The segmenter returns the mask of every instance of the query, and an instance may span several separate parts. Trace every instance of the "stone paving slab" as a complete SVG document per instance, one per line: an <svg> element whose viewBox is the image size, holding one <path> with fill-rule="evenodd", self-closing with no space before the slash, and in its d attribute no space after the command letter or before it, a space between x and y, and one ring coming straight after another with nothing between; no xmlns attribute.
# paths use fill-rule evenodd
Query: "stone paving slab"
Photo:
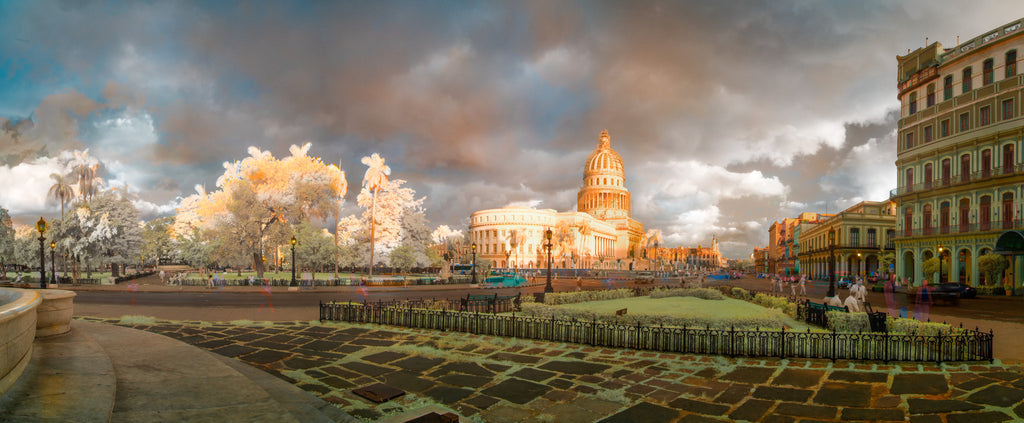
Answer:
<svg viewBox="0 0 1024 423"><path fill-rule="evenodd" d="M126 325L170 336L254 366L310 392L350 414L369 422L432 405L443 406L479 422L572 422L615 421L648 422L758 421L771 422L853 421L972 422L1024 421L1024 367L997 362L937 365L933 363L883 363L790 359L729 358L588 347L589 346L369 325L304 322L254 323L250 326L176 321L157 321L147 325ZM406 395L382 404L373 404L351 393L353 388L382 382L407 391ZM92 319L117 324L117 320Z"/></svg>

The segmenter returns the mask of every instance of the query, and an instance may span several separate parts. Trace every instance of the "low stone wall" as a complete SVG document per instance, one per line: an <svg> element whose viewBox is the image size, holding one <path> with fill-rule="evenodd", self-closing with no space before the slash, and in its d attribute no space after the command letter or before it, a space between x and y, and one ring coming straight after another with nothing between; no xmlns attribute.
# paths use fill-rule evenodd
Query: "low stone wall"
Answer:
<svg viewBox="0 0 1024 423"><path fill-rule="evenodd" d="M37 310L42 301L42 296L35 290L4 288L0 288L0 395L7 391L20 376L31 359L33 344L36 332Z"/></svg>
<svg viewBox="0 0 1024 423"><path fill-rule="evenodd" d="M76 295L74 291L51 289L37 290L41 295L42 301L37 310L36 338L54 335L63 334L70 330L70 324L73 314L73 299Z"/></svg>

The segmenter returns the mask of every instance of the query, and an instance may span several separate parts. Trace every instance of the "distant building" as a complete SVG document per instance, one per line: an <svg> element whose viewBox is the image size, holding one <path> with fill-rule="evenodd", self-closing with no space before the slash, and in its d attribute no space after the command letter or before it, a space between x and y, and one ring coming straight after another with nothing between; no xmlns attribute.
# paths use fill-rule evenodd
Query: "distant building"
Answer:
<svg viewBox="0 0 1024 423"><path fill-rule="evenodd" d="M1024 50L1024 20L1019 19L983 33L952 48L933 43L898 58L898 97L901 103L901 118L898 123L897 156L898 187L890 194L898 207L896 240L896 273L919 284L923 278L935 282L937 274L923 274L922 262L940 254L943 272L948 272L948 280L977 285L981 282L977 264L979 256L993 252L1004 254L1016 262L1005 274L1019 286L1024 270L1024 261L1014 258L1023 253L1024 238L1020 204L1024 189L1024 171L1021 149L1024 120L1021 111L1024 80L1018 69L1019 54Z"/></svg>
<svg viewBox="0 0 1024 423"><path fill-rule="evenodd" d="M583 186L578 193L577 211L558 212L552 209L536 209L515 207L481 210L470 214L469 242L477 244L477 257L490 260L499 268L542 268L547 266L544 235L547 228L552 230L552 266L558 268L642 269L649 265L650 260L637 260L643 253L643 224L631 217L631 197L626 185L625 172L622 158L611 146L608 131L601 131L597 147L588 157L583 168Z"/></svg>
<svg viewBox="0 0 1024 423"><path fill-rule="evenodd" d="M768 271L769 256L768 253L768 247L760 248L755 247L752 252L751 256L754 266L754 271L758 273L767 273Z"/></svg>
<svg viewBox="0 0 1024 423"><path fill-rule="evenodd" d="M800 273L797 258L795 240L796 226L803 222L816 221L834 215L804 212L795 218L785 218L781 221L773 223L769 229L769 243L767 247L768 257L767 272L778 274L795 274Z"/></svg>
<svg viewBox="0 0 1024 423"><path fill-rule="evenodd" d="M829 266L831 262L836 275L855 275L867 277L879 273L886 273L882 265L884 254L893 252L895 247L892 241L895 235L896 207L892 201L875 202L863 201L835 215L824 215L822 220L808 221L801 224L799 230L799 258L801 266L800 274L809 274L818 279L827 279L830 271Z"/></svg>

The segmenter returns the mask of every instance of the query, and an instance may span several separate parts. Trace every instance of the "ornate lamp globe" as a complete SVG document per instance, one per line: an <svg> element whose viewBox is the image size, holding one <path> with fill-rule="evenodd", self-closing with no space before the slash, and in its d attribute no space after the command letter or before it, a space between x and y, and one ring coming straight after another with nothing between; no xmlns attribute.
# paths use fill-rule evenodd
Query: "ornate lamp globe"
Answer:
<svg viewBox="0 0 1024 423"><path fill-rule="evenodd" d="M39 221L36 222L36 228L37 230L41 235L46 231L47 227L47 223L43 217L41 217Z"/></svg>

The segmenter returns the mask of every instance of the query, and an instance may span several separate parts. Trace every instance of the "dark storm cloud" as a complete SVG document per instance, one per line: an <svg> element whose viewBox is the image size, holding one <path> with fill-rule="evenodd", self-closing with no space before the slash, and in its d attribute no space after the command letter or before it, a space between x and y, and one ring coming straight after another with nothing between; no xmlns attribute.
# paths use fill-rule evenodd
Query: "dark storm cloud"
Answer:
<svg viewBox="0 0 1024 423"><path fill-rule="evenodd" d="M427 197L426 206L431 223L460 226L473 210L530 201L562 211L573 207L585 157L594 147L601 128L611 131L612 144L624 158L636 217L678 242L707 244L718 233L731 257L745 257L752 246L766 241L766 224L819 204L868 199L888 181L861 178L859 170L895 178L889 134L894 127L895 55L923 45L925 35L951 44L956 34L971 36L1021 15L1024 6L994 1L964 9L958 3L916 2L693 1L683 2L468 2L390 1L386 2L246 2L190 3L34 2L5 6L0 51L49 91L41 99L71 84L87 97L113 108L140 109L151 115L159 139L140 156L161 168L194 170L173 178L181 188L214 181L223 162L241 158L250 144L283 156L289 145L313 141L312 154L339 165L348 173L352 199L365 169L358 159L375 151L384 155L396 176ZM722 188L720 184L744 184L743 190Z"/></svg>

